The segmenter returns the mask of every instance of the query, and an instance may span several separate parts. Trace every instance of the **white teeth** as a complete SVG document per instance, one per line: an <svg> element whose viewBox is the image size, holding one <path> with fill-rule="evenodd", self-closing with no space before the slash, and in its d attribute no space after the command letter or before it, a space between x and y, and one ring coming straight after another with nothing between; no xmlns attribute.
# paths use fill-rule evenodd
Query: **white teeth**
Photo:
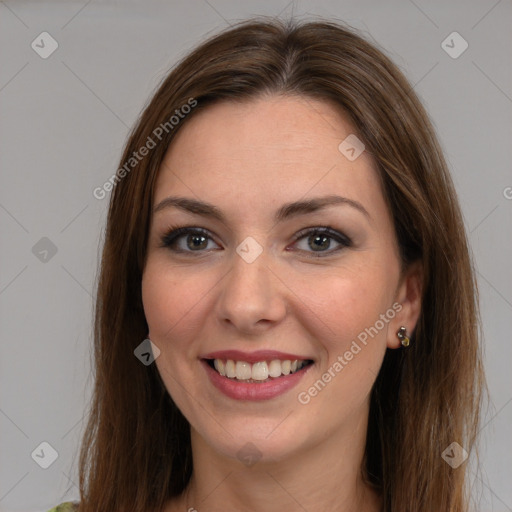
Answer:
<svg viewBox="0 0 512 512"><path fill-rule="evenodd" d="M273 378L277 378L283 375L288 375L298 371L306 365L306 360L282 360L261 361L253 364L243 361L225 360L215 359L213 362L215 368L220 375L233 379L259 381L266 381L269 377Z"/></svg>
<svg viewBox="0 0 512 512"><path fill-rule="evenodd" d="M252 365L252 373L251 378L254 380L262 381L267 379L269 371L268 372L268 367L266 362L257 362Z"/></svg>
<svg viewBox="0 0 512 512"><path fill-rule="evenodd" d="M218 371L221 376L225 376L226 375L224 362L222 360L216 359L215 358L214 363L215 369Z"/></svg>
<svg viewBox="0 0 512 512"><path fill-rule="evenodd" d="M269 374L270 377L276 378L281 376L281 362L278 360L272 360L268 366Z"/></svg>
<svg viewBox="0 0 512 512"><path fill-rule="evenodd" d="M252 377L252 373L251 366L249 363L242 361L237 361L236 364L236 378L239 380L247 380L251 378Z"/></svg>
<svg viewBox="0 0 512 512"><path fill-rule="evenodd" d="M236 377L236 373L235 364L233 360L227 360L225 366L225 372L227 377L230 378L234 378Z"/></svg>

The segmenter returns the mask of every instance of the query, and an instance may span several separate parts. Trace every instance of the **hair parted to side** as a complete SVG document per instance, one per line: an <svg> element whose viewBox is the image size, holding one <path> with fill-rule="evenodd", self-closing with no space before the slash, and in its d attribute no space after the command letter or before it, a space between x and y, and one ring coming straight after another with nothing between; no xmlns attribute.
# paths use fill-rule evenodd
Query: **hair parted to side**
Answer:
<svg viewBox="0 0 512 512"><path fill-rule="evenodd" d="M331 21L287 22L260 17L240 23L209 39L184 58L163 81L132 131L121 159L121 167L173 113L193 97L198 105L114 187L109 209L98 285L94 337L94 390L87 424L82 441L79 464L81 512L137 512L160 511L166 500L183 492L191 476L192 466L189 425L168 394L154 364L146 367L134 356L134 349L147 337L148 328L142 306L141 287L156 176L172 138L196 113L218 101L244 101L263 95L294 95L326 101L342 109L377 164L397 234L404 268L413 261L422 260L424 272L422 311L408 349L388 350L372 391L366 449L362 470L364 478L381 492L386 512L467 512L470 499L465 464L454 470L440 455L455 440L470 454L477 450L477 434L483 396L486 386L481 355L477 289L461 213L442 152L427 114L405 77L386 55L352 29Z"/></svg>

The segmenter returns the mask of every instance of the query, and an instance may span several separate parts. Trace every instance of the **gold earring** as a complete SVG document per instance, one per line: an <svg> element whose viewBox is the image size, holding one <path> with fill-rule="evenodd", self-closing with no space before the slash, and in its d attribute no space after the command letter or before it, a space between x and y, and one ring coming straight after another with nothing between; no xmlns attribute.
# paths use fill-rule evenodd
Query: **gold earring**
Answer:
<svg viewBox="0 0 512 512"><path fill-rule="evenodd" d="M398 337L400 341L402 346L407 347L409 346L410 342L410 340L408 336L407 337L407 332L406 328L402 326L397 332L397 337Z"/></svg>

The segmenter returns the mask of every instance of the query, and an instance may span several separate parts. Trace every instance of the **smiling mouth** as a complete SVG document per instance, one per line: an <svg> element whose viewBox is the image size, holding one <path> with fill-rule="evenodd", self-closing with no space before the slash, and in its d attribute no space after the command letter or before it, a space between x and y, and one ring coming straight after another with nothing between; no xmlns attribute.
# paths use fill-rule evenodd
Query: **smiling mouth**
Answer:
<svg viewBox="0 0 512 512"><path fill-rule="evenodd" d="M246 383L263 383L278 379L284 376L290 375L298 372L310 365L313 364L313 360L280 360L276 359L268 361L259 361L252 364L244 361L237 361L229 359L225 360L219 359L204 359L209 366L222 376L234 381Z"/></svg>

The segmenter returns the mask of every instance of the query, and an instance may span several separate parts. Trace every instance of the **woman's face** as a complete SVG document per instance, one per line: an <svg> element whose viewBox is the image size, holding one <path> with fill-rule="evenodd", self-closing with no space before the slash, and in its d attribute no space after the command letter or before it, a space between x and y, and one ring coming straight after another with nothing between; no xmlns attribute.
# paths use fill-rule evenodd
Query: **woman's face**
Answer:
<svg viewBox="0 0 512 512"><path fill-rule="evenodd" d="M222 102L194 115L178 133L165 158L156 185L147 261L142 281L143 302L151 341L162 351L155 363L170 395L191 424L193 436L218 455L242 459L248 457L279 460L366 426L370 392L387 349L400 346L395 332L402 324L412 331L418 313L408 302L407 279L401 280L396 235L372 159L366 151L356 158L359 148L350 149L351 138L339 149L340 145L354 130L329 103L299 97L273 97L242 103ZM176 237L168 232L179 227L195 228ZM292 374L296 361L312 361ZM167 198L183 198L181 208ZM327 203L324 198L344 198Z"/></svg>

